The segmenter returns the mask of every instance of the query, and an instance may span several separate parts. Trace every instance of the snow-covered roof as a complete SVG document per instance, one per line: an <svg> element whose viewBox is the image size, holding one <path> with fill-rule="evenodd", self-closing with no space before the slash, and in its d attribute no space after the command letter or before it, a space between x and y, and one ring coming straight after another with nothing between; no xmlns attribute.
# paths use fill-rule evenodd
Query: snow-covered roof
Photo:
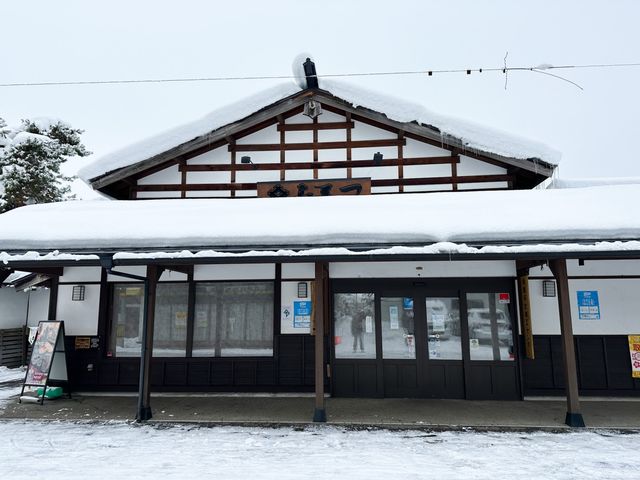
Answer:
<svg viewBox="0 0 640 480"><path fill-rule="evenodd" d="M599 186L628 185L640 185L640 177L602 177L598 178L552 178L547 180L540 185L541 188L557 189L576 188L581 188Z"/></svg>
<svg viewBox="0 0 640 480"><path fill-rule="evenodd" d="M555 166L560 161L560 153L541 143L533 141L508 133L451 117L434 113L422 106L405 100L371 91L340 81L319 79L321 89L350 104L385 114L388 119L403 123L415 122L423 126L438 129L445 144L450 137L455 139L468 149L520 160L536 159ZM184 124L147 139L110 153L96 159L79 170L78 175L87 182L113 171L136 164L215 131L249 116L279 101L302 92L303 88L294 82L288 82L268 89L216 110L198 120Z"/></svg>
<svg viewBox="0 0 640 480"><path fill-rule="evenodd" d="M0 251L18 252L63 250L68 252L127 251L223 250L337 247L344 248L418 247L444 242L459 244L509 246L604 241L632 241L637 245L640 238L640 210L628 207L640 203L640 185L558 190L490 191L330 197L299 197L271 199L192 199L129 201L82 201L26 206L0 215Z"/></svg>

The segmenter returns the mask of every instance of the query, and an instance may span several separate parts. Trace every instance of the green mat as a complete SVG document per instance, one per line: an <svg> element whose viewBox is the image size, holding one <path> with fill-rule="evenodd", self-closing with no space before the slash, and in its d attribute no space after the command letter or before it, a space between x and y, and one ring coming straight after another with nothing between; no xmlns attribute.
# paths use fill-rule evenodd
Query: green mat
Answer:
<svg viewBox="0 0 640 480"><path fill-rule="evenodd" d="M60 397L64 394L62 387L49 387L46 391L45 398L50 399L55 399ZM45 388L38 388L36 391L37 396L40 397L42 396L44 389Z"/></svg>

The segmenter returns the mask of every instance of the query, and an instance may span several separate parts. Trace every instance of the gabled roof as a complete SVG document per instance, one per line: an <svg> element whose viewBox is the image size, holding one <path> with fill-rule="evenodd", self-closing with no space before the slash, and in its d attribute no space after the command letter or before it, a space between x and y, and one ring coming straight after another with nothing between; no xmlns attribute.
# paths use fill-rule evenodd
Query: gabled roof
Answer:
<svg viewBox="0 0 640 480"><path fill-rule="evenodd" d="M546 177L550 176L560 157L560 153L542 144L507 133L450 117L433 113L420 105L396 98L366 90L346 83L321 79L320 90L303 89L293 82L281 84L219 109L197 120L166 131L160 134L98 158L81 169L78 175L96 188L101 188L134 174L163 163L171 159L219 141L301 105L311 96L319 100L417 135L429 138L442 144L491 158L502 162Z"/></svg>

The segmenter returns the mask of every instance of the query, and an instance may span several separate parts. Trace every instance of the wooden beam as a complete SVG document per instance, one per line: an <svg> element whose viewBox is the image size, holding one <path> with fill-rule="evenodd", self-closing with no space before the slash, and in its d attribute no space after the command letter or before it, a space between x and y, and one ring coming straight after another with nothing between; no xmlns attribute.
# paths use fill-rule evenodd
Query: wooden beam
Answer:
<svg viewBox="0 0 640 480"><path fill-rule="evenodd" d="M549 262L550 268L556 280L561 332L561 338L563 349L563 355L565 375L565 383L567 403L567 411L565 419L566 424L573 427L584 427L585 425L580 409L577 375L576 360L572 326L570 299L566 261L565 259L556 259Z"/></svg>
<svg viewBox="0 0 640 480"><path fill-rule="evenodd" d="M313 132L313 143L314 147L313 152L313 161L314 165L313 172L313 178L316 179L318 178L318 170L317 166L319 158L318 155L318 147L317 149L318 141L318 130L314 128ZM313 120L313 124L316 125L318 124L318 119L316 116Z"/></svg>
<svg viewBox="0 0 640 480"><path fill-rule="evenodd" d="M315 366L315 406L313 420L315 422L326 422L326 414L324 394L325 363L324 356L324 347L325 301L325 297L328 293L325 289L325 283L327 276L327 264L323 262L315 262L315 276L312 307L314 320L313 324L314 328Z"/></svg>
<svg viewBox="0 0 640 480"><path fill-rule="evenodd" d="M355 125L353 121L351 121L351 113L345 113L347 122L346 131L346 140L349 145L352 140L352 129ZM346 162L348 166L347 169L347 178L351 179L353 175L351 163L352 163L352 151L351 147L348 147L346 153Z"/></svg>
<svg viewBox="0 0 640 480"><path fill-rule="evenodd" d="M63 267L21 267L20 270L21 271L32 273L37 273L47 275L54 277L59 277L63 275Z"/></svg>
<svg viewBox="0 0 640 480"><path fill-rule="evenodd" d="M275 162L250 164L210 164L188 165L181 166L180 169L184 171L194 172L203 171L232 171L275 170L299 170L317 168L337 168L378 167L404 165L421 165L444 164L460 163L460 158L456 156L423 157L407 158L394 158L384 159L380 162L376 162L372 160L350 160L350 149L347 149L347 161L336 160L313 162L304 162L276 163Z"/></svg>
<svg viewBox="0 0 640 480"><path fill-rule="evenodd" d="M142 341L140 361L138 404L138 409L136 419L139 423L153 418L150 404L150 372L153 349L156 292L158 279L162 269L155 265L148 265L145 283L142 334Z"/></svg>
<svg viewBox="0 0 640 480"><path fill-rule="evenodd" d="M321 142L289 143L285 145L285 150L301 150L324 149L366 148L377 147L391 147L399 145L401 141L394 139L382 139L378 140L363 140L347 142L345 141ZM234 149L238 152L276 151L279 151L281 147L279 143L277 144L237 144L234 146L229 145L229 150ZM403 139L402 144L407 143Z"/></svg>
<svg viewBox="0 0 640 480"><path fill-rule="evenodd" d="M286 161L286 152L283 146L286 144L285 135L285 129L279 129L280 133L280 160L279 164L280 174L280 181L284 181L286 177L284 168ZM278 127L285 125L284 121L280 116Z"/></svg>
<svg viewBox="0 0 640 480"><path fill-rule="evenodd" d="M310 123L290 124L278 125L278 131L301 131L324 130L336 130L350 128L354 128L354 122L338 122Z"/></svg>
<svg viewBox="0 0 640 480"><path fill-rule="evenodd" d="M404 162L403 155L404 157L403 148L404 143L400 143L397 148L398 149L397 153L399 162L398 165L398 179L403 179L404 175L403 168ZM401 130L398 134L398 140L404 142L404 136ZM400 193L404 192L404 187L401 183L398 188Z"/></svg>
<svg viewBox="0 0 640 480"><path fill-rule="evenodd" d="M388 186L411 185L432 185L451 184L453 181L452 177L428 177L424 178L385 179L371 180L371 186ZM217 191L228 190L253 190L257 189L257 183L204 183L202 184L189 184L184 188L188 191L204 191L213 190ZM478 176L466 176L457 178L458 183L486 183L504 181L509 181L510 175L480 175ZM179 191L181 187L180 184L159 184L154 185L138 185L137 191L167 192L172 191Z"/></svg>

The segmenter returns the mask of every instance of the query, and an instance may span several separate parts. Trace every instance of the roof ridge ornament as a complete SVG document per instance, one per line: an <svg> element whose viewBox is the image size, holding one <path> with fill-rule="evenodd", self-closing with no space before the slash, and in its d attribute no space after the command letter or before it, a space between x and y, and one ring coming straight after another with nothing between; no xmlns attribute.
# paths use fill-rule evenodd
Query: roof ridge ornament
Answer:
<svg viewBox="0 0 640 480"><path fill-rule="evenodd" d="M303 64L304 71L306 79L307 87L309 89L318 89L319 87L315 64L311 59L312 58L307 57L305 62Z"/></svg>

